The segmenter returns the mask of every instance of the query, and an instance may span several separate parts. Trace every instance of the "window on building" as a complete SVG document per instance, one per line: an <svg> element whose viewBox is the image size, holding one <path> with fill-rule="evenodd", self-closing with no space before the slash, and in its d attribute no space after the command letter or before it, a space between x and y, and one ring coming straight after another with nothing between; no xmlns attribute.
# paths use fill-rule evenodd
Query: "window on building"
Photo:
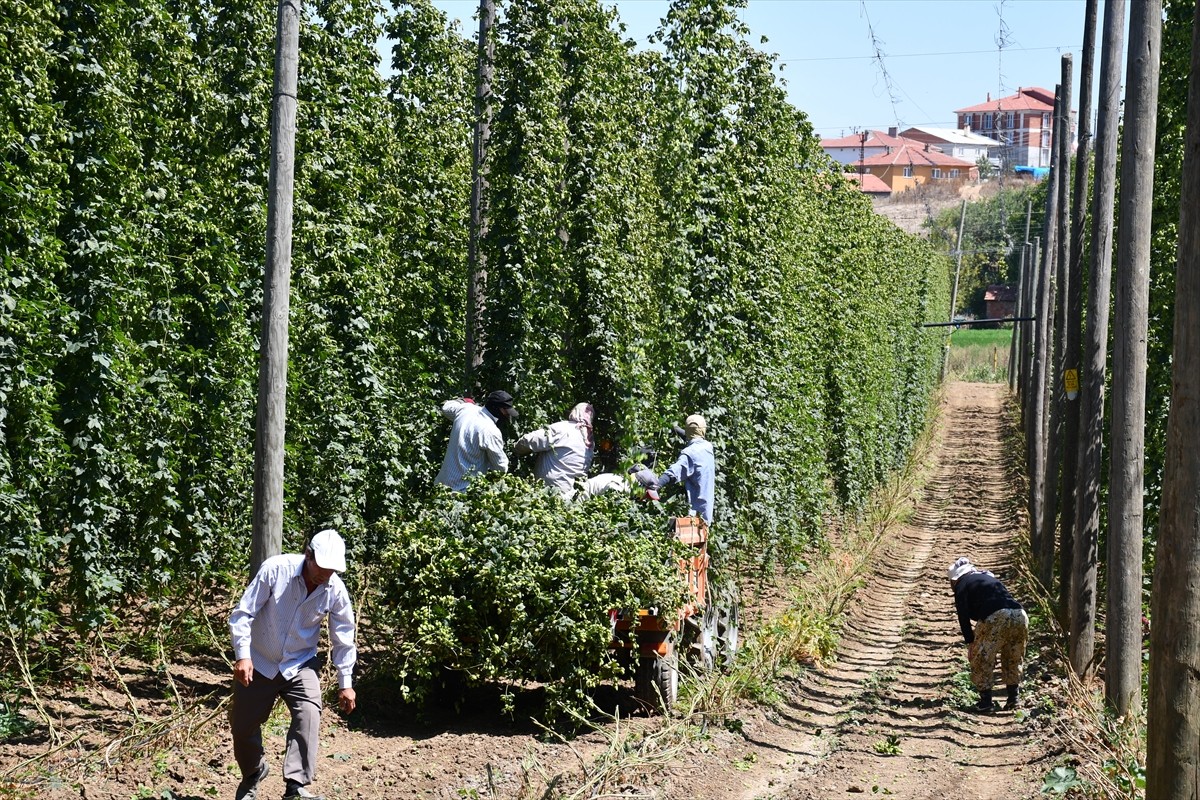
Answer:
<svg viewBox="0 0 1200 800"><path fill-rule="evenodd" d="M957 168L952 168L950 171L950 178L958 178L960 175L960 170Z"/></svg>
<svg viewBox="0 0 1200 800"><path fill-rule="evenodd" d="M932 169L932 177L935 179L939 179L943 176L940 168L936 168L936 167Z"/></svg>
<svg viewBox="0 0 1200 800"><path fill-rule="evenodd" d="M1006 127L1010 129L1014 127L1014 112L1008 112L1006 118Z"/></svg>
<svg viewBox="0 0 1200 800"><path fill-rule="evenodd" d="M911 165L903 167L903 177L908 178L913 177L913 169Z"/></svg>
<svg viewBox="0 0 1200 800"><path fill-rule="evenodd" d="M1049 128L1050 124L1050 113L1042 113L1042 121L1041 125L1043 129Z"/></svg>
<svg viewBox="0 0 1200 800"><path fill-rule="evenodd" d="M985 114L983 118L983 126L985 130L991 130L993 126L993 115L989 114Z"/></svg>

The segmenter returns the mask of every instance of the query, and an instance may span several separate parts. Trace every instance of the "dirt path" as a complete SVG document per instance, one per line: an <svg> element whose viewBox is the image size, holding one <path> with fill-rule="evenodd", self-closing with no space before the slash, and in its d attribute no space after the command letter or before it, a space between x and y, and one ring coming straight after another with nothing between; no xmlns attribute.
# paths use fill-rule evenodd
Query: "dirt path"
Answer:
<svg viewBox="0 0 1200 800"><path fill-rule="evenodd" d="M944 572L954 556L965 555L1006 579L1016 523L1011 512L1012 490L1002 465L1002 386L958 383L947 391L932 477L911 521L881 554L868 582L853 605L835 663L800 680L778 721L758 731L756 767L736 789L703 796L803 800L865 794L913 798L1025 798L1039 795L1046 745L1038 740L1039 725L1029 711L980 716L955 707L948 684L965 667L964 650Z"/></svg>
<svg viewBox="0 0 1200 800"><path fill-rule="evenodd" d="M773 708L747 707L732 722L683 739L665 761L638 770L622 793L674 800L804 800L862 794L917 798L1026 798L1039 794L1045 754L1036 710L980 717L958 709L947 684L966 662L944 572L953 557L964 554L1005 578L1016 524L1011 513L1012 492L1001 461L1003 386L959 383L948 387L928 485L914 516L880 553L867 583L854 600L836 661L783 684L784 701ZM0 796L96 800L232 798L237 781L220 705L227 692L227 665L215 657L172 666L175 683L195 712L181 719L159 676L132 661L122 670L128 696L110 676L97 675L93 688L46 700L69 744L47 757L47 741L0 742ZM580 773L630 730L654 734L657 720L628 719L567 744L542 741L533 725L498 718L493 701L419 723L384 697L360 688L363 711L348 720L326 713L322 728L322 755L316 788L332 800L388 798L519 798L540 796L548 782L568 791L579 783ZM281 753L287 716L278 712L264 731L268 753ZM277 758L260 797L273 798L283 794ZM130 735L127 711L131 697L148 723ZM16 766L21 781L5 785L4 773ZM615 705L629 699L615 692L599 701Z"/></svg>

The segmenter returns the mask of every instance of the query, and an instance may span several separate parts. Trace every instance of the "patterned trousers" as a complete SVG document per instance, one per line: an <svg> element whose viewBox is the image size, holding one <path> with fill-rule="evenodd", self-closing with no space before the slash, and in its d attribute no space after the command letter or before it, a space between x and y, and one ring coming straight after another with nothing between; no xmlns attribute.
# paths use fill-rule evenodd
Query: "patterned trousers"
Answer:
<svg viewBox="0 0 1200 800"><path fill-rule="evenodd" d="M1025 653L1028 629L1028 616L1023 609L1001 609L977 624L974 630L974 640L968 650L972 685L979 691L991 691L994 665L998 656L1001 663L1002 678L1006 686L1015 686L1019 684L1021 675L1021 666Z"/></svg>

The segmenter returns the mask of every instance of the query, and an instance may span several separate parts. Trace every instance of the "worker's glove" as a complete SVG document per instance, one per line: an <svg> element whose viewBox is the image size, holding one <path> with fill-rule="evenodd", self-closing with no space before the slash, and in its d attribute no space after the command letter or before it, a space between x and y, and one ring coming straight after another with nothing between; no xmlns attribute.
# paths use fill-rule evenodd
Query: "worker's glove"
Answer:
<svg viewBox="0 0 1200 800"><path fill-rule="evenodd" d="M689 438L685 429L678 425L672 425L671 428L672 433L682 441L686 442Z"/></svg>

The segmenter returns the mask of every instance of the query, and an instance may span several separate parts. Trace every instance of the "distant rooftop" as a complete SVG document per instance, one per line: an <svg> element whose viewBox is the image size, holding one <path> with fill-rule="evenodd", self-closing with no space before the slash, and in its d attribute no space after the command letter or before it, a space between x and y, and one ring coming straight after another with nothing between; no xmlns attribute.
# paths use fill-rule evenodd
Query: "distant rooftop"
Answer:
<svg viewBox="0 0 1200 800"><path fill-rule="evenodd" d="M947 155L936 148L914 140L905 140L901 147L891 149L887 152L858 161L852 162L856 165L861 164L865 166L908 165L923 165L942 167L964 168L969 169L976 166L971 162Z"/></svg>
<svg viewBox="0 0 1200 800"><path fill-rule="evenodd" d="M892 190L889 185L876 175L869 173L860 175L856 173L845 173L846 177L853 182L860 184L861 191L867 194L890 194Z"/></svg>
<svg viewBox="0 0 1200 800"><path fill-rule="evenodd" d="M966 130L956 129L915 126L904 131L903 134L908 135L915 131L951 144L982 146L996 146L996 140Z"/></svg>
<svg viewBox="0 0 1200 800"><path fill-rule="evenodd" d="M897 135L876 130L867 131L867 140L863 141L861 132L838 138L822 139L820 144L822 148L879 147L899 147L904 145L906 141Z"/></svg>
<svg viewBox="0 0 1200 800"><path fill-rule="evenodd" d="M968 107L957 109L955 113L960 114L984 112L1032 111L1045 112L1052 112L1054 105L1054 93L1040 87L1020 87L1017 93L997 100L992 100L989 92L987 101Z"/></svg>

